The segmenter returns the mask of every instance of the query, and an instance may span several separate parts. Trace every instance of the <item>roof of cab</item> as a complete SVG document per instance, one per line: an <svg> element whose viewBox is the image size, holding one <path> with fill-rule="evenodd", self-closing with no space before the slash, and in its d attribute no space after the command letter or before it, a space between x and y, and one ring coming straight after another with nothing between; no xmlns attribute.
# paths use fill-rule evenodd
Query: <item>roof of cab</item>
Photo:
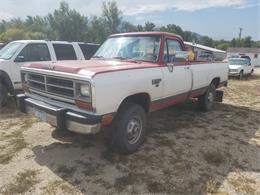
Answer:
<svg viewBox="0 0 260 195"><path fill-rule="evenodd" d="M44 43L49 42L56 43L60 43L67 44L65 43L70 43L72 42L64 41L59 41L45 40L15 40L17 41L12 41L15 42L30 43Z"/></svg>
<svg viewBox="0 0 260 195"><path fill-rule="evenodd" d="M124 33L114 34L110 35L110 37L125 36L133 36L142 35L146 36L147 34L147 36L151 35L150 36L154 35L157 36L155 35L159 36L157 35L162 36L162 35L169 36L173 36L178 38L182 40L184 39L179 35L173 33L163 32L157 31L153 31L151 32L134 32Z"/></svg>
<svg viewBox="0 0 260 195"><path fill-rule="evenodd" d="M230 58L227 60L234 60L247 61L247 59L245 58Z"/></svg>

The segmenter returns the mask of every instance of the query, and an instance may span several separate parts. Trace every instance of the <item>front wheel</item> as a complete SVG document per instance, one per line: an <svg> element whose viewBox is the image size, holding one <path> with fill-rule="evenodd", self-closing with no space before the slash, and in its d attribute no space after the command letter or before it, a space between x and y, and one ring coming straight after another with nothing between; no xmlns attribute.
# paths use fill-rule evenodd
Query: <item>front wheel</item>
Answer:
<svg viewBox="0 0 260 195"><path fill-rule="evenodd" d="M145 137L146 127L146 114L143 108L140 106L136 104L132 103L128 103L124 105L123 105L121 109L119 110L118 117L115 118L114 125L113 124L112 142L114 149L120 153L127 154L127 153L131 153L135 151L140 147L143 142Z"/></svg>
<svg viewBox="0 0 260 195"><path fill-rule="evenodd" d="M1 83L0 84L0 108L6 105L8 95L8 91L6 87Z"/></svg>
<svg viewBox="0 0 260 195"><path fill-rule="evenodd" d="M202 111L208 111L212 109L216 96L216 88L214 84L212 83L211 83L206 92L206 93L198 98L198 102L199 106Z"/></svg>
<svg viewBox="0 0 260 195"><path fill-rule="evenodd" d="M242 80L244 76L244 74L243 70L241 70L238 77L240 81L241 80Z"/></svg>

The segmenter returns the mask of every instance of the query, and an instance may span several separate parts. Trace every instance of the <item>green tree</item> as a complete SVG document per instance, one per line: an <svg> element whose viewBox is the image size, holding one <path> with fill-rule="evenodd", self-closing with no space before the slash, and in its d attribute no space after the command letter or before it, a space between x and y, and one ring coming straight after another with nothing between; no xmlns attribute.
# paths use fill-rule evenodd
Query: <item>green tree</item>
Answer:
<svg viewBox="0 0 260 195"><path fill-rule="evenodd" d="M145 23L144 30L145 31L154 31L155 25L154 23L148 21Z"/></svg>
<svg viewBox="0 0 260 195"><path fill-rule="evenodd" d="M252 40L250 39L253 39L249 36L247 36L246 38L245 36L243 47L252 47Z"/></svg>
<svg viewBox="0 0 260 195"><path fill-rule="evenodd" d="M122 12L119 10L115 1L112 1L108 2L103 2L102 9L102 15L104 18L105 25L106 25L109 31L109 33L116 33L120 32L120 28L122 21Z"/></svg>
<svg viewBox="0 0 260 195"><path fill-rule="evenodd" d="M25 31L23 29L15 28L10 28L5 31L5 32L0 34L0 40L3 42L9 42L15 40L28 39L28 38Z"/></svg>
<svg viewBox="0 0 260 195"><path fill-rule="evenodd" d="M210 47L215 47L215 43L214 43L213 39L207 36L203 36L199 42L200 42L200 44Z"/></svg>
<svg viewBox="0 0 260 195"><path fill-rule="evenodd" d="M137 26L134 25L129 22L125 21L122 22L121 30L119 31L124 32L133 32L138 31L138 30Z"/></svg>
<svg viewBox="0 0 260 195"><path fill-rule="evenodd" d="M104 19L100 17L95 16L91 18L88 27L88 31L85 40L89 42L101 43L106 39L109 34L109 33L108 29L104 28L105 24Z"/></svg>
<svg viewBox="0 0 260 195"><path fill-rule="evenodd" d="M50 25L54 32L55 37L59 40L76 41L81 41L84 39L87 29L87 22L85 17L81 15L76 10L72 9L70 9L68 4L65 2L61 2L60 7L57 11L56 9L53 14L49 14L47 18Z"/></svg>
<svg viewBox="0 0 260 195"><path fill-rule="evenodd" d="M217 45L217 49L223 50L226 51L229 46L229 44L227 43L220 43Z"/></svg>

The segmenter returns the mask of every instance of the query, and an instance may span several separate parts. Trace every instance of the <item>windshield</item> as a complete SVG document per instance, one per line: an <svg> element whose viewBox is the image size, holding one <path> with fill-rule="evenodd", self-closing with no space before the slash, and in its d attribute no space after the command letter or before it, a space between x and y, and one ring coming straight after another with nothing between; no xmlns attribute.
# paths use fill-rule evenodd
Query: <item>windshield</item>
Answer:
<svg viewBox="0 0 260 195"><path fill-rule="evenodd" d="M230 59L229 62L230 65L246 65L247 64L246 60L242 59Z"/></svg>
<svg viewBox="0 0 260 195"><path fill-rule="evenodd" d="M159 56L159 53L160 37L154 36L133 36L131 37L116 37L110 38L106 41L102 45L98 50L93 58L117 59L126 60L132 60L137 61L139 60L156 62Z"/></svg>
<svg viewBox="0 0 260 195"><path fill-rule="evenodd" d="M12 58L12 57L23 43L17 42L12 42L8 44L0 50L0 59L4 59L7 60L11 58Z"/></svg>

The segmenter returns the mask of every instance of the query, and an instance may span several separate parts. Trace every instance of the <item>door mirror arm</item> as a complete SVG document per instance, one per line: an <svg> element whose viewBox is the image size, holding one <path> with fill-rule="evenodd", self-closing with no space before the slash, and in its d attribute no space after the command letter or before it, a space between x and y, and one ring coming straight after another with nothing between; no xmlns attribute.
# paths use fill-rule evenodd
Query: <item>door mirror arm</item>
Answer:
<svg viewBox="0 0 260 195"><path fill-rule="evenodd" d="M169 72L173 72L174 68L174 63L166 63L166 65L168 68Z"/></svg>

